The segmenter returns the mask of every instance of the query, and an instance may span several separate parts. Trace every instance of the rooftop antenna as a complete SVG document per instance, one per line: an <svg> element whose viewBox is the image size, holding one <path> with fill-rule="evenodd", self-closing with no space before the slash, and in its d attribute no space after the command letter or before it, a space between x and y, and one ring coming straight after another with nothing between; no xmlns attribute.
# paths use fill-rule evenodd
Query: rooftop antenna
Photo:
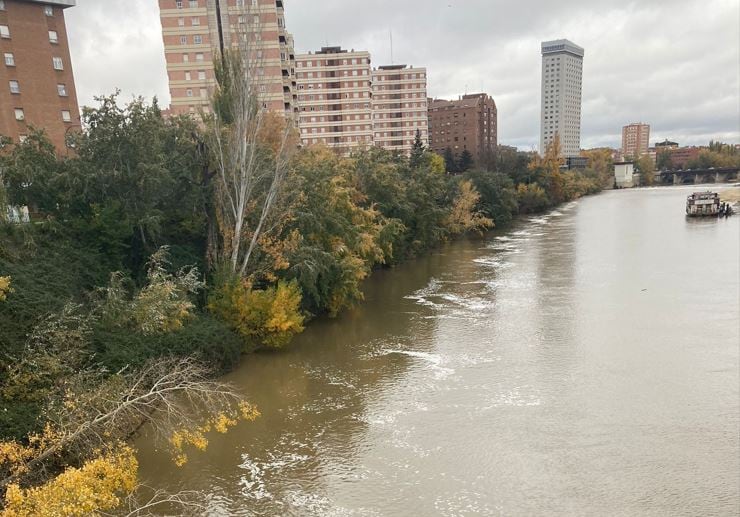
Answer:
<svg viewBox="0 0 740 517"><path fill-rule="evenodd" d="M393 49L393 44L392 29L389 28L390 49L391 59L391 63L393 66L394 62Z"/></svg>

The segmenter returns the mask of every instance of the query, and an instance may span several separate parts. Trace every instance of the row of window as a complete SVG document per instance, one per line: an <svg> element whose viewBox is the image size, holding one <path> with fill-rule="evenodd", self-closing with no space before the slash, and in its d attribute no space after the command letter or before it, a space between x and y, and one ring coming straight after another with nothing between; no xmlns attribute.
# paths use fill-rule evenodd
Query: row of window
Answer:
<svg viewBox="0 0 740 517"><path fill-rule="evenodd" d="M63 61L61 57L52 57L52 65L54 69L60 71L64 70ZM11 67L16 66L14 54L12 53L4 53L4 57L5 65Z"/></svg>
<svg viewBox="0 0 740 517"><path fill-rule="evenodd" d="M197 45L201 45L203 42L203 36L201 35L194 35L193 38L193 44ZM180 37L180 44L183 45L188 45L188 36L184 35L183 35L181 36Z"/></svg>
<svg viewBox="0 0 740 517"><path fill-rule="evenodd" d="M305 67L303 66L310 68L316 66L316 67L325 66L340 66L337 59L323 59L314 61L310 60L307 61L303 60L297 62L297 66L300 68ZM366 58L354 58L350 59L343 59L341 65L342 66L364 64L370 65L370 60ZM329 65L330 62L334 64Z"/></svg>
<svg viewBox="0 0 740 517"><path fill-rule="evenodd" d="M18 121L25 121L25 113L23 108L14 108L15 119ZM61 110L61 117L63 122L72 122L71 114L70 110Z"/></svg>
<svg viewBox="0 0 740 517"><path fill-rule="evenodd" d="M13 94L21 94L20 83L16 80L10 80L9 83L10 92ZM65 84L57 84L57 92L60 97L68 97L67 89Z"/></svg>
<svg viewBox="0 0 740 517"><path fill-rule="evenodd" d="M44 13L45 15L50 17L54 16L54 11L53 7L49 5L46 5L42 8L44 9ZM0 11L5 11L6 9L6 4L5 0L0 0Z"/></svg>
<svg viewBox="0 0 740 517"><path fill-rule="evenodd" d="M9 26L5 25L0 25L0 37L6 39L10 39L11 35ZM59 44L59 39L57 31L49 30L48 35L50 43L55 44Z"/></svg>

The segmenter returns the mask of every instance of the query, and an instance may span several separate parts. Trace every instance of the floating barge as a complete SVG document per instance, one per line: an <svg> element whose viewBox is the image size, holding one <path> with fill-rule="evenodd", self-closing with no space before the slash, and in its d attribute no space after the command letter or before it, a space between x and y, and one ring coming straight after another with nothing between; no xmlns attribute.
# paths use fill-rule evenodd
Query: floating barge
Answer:
<svg viewBox="0 0 740 517"><path fill-rule="evenodd" d="M686 208L686 212L687 216L697 217L700 216L718 216L720 212L720 197L718 193L709 191L705 192L695 192L687 197Z"/></svg>

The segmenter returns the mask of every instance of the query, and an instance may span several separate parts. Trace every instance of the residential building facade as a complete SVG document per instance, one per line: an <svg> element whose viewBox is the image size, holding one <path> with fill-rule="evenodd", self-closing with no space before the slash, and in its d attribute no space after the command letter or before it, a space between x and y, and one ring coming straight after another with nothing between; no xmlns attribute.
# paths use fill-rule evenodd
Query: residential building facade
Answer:
<svg viewBox="0 0 740 517"><path fill-rule="evenodd" d="M284 8L284 0L159 0L160 13L171 98L170 112L174 114L196 113L201 110L208 111L210 95L216 83L214 68L214 62L224 49L246 47L252 56L249 67L255 78L257 94L264 109L284 114L293 120L297 115L297 97L295 78L295 56L293 38L286 28Z"/></svg>
<svg viewBox="0 0 740 517"><path fill-rule="evenodd" d="M580 148L582 85L582 77L584 49L566 39L542 42L541 47L542 59L541 82L541 120L540 151L543 155L547 147L559 135L561 155L567 157L580 155Z"/></svg>
<svg viewBox="0 0 740 517"><path fill-rule="evenodd" d="M448 148L457 156L461 155L465 150L469 151L478 165L484 164L493 154L497 146L497 109L494 99L486 93L464 95L457 100L429 99L429 146L434 152L443 155Z"/></svg>
<svg viewBox="0 0 740 517"><path fill-rule="evenodd" d="M366 51L344 50L340 47L323 47L318 52L296 55L296 73L299 113L299 128L303 145L324 144L345 154L358 147L370 147L373 143L372 98L372 74L370 53Z"/></svg>
<svg viewBox="0 0 740 517"><path fill-rule="evenodd" d="M374 145L389 150L409 154L418 131L424 146L428 145L427 73L425 68L417 68L405 65L388 65L379 67L372 72L372 97L373 135Z"/></svg>
<svg viewBox="0 0 740 517"><path fill-rule="evenodd" d="M649 152L649 147L650 125L642 123L632 123L622 128L622 152L624 157L637 158Z"/></svg>
<svg viewBox="0 0 740 517"><path fill-rule="evenodd" d="M32 127L43 129L58 150L65 149L66 135L75 128L80 129L80 118L65 22L64 10L75 5L75 0L1 0L0 5L0 50L5 58L0 68L0 134L11 138L16 142L24 140Z"/></svg>

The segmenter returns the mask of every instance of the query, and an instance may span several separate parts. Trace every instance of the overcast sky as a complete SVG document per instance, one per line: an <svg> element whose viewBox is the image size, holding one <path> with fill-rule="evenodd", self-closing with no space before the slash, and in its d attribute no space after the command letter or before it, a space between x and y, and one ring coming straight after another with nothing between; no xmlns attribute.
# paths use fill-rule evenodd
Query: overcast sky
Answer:
<svg viewBox="0 0 740 517"><path fill-rule="evenodd" d="M531 149L539 142L540 41L566 37L585 49L583 80L582 147L621 146L621 126L638 120L651 124L651 143L667 138L686 145L705 144L711 139L740 143L740 2L736 0L518 0L286 0L286 23L295 38L297 52L313 51L327 44L371 51L374 66L391 63L390 33L393 41L393 62L427 67L429 96L447 98L482 91L492 94L498 107L499 143ZM79 103L90 106L95 96L121 90L123 98L157 96L164 107L168 105L169 97L157 0L78 0L78 6L66 11Z"/></svg>

